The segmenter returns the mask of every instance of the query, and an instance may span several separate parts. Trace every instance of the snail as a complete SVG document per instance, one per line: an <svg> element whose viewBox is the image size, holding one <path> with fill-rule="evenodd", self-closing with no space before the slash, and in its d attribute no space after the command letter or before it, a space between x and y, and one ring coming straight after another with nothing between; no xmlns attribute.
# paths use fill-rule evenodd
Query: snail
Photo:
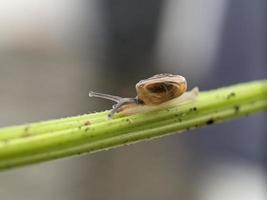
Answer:
<svg viewBox="0 0 267 200"><path fill-rule="evenodd" d="M170 74L164 73L166 74L158 74L146 79L140 81L136 84L136 88L137 96L134 98L124 98L107 94L92 92L94 91L90 91L89 94L90 97L97 97L115 101L116 103L111 111L108 115L109 118L112 118L115 113L126 109L124 108L128 108L141 106L143 111L145 106L150 107L150 109L165 104L178 97L182 96L186 93L187 87L187 81L183 76ZM196 88L191 91L189 97L183 98L181 102L187 99L191 99L198 93L198 89Z"/></svg>

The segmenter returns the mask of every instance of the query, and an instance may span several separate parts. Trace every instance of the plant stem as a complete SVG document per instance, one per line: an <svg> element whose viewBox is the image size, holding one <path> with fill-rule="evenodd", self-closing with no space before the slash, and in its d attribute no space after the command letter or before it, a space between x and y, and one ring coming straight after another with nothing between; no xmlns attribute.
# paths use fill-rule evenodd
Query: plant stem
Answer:
<svg viewBox="0 0 267 200"><path fill-rule="evenodd" d="M122 116L118 115L116 119L107 120L107 111L62 119L54 120L4 128L0 129L0 168L2 170L35 163L90 152L90 153L108 149L127 144L145 140L175 133L182 132L187 130L225 121L257 112L267 110L267 80L250 82L200 93L195 101L183 105L170 107L155 111L128 116Z"/></svg>

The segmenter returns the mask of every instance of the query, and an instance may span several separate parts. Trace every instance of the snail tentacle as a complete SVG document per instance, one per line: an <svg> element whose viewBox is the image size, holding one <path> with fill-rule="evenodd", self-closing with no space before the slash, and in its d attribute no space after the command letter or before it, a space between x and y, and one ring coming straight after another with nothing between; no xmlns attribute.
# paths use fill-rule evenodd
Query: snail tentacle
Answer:
<svg viewBox="0 0 267 200"><path fill-rule="evenodd" d="M108 114L108 118L112 118L115 113L120 110L121 107L127 104L136 104L140 103L138 99L136 98L124 98L117 96L107 94L99 93L91 91L89 93L89 97L96 97L110 100L115 102L118 104L113 105L112 108L111 112Z"/></svg>
<svg viewBox="0 0 267 200"><path fill-rule="evenodd" d="M118 103L121 99L124 99L121 97L112 95L100 93L95 92L91 91L89 93L89 97L96 97L110 100Z"/></svg>
<svg viewBox="0 0 267 200"><path fill-rule="evenodd" d="M138 100L135 98L121 98L119 102L117 104L113 105L113 107L111 111L108 115L108 119L109 118L111 119L116 112L123 106L127 104L138 104Z"/></svg>

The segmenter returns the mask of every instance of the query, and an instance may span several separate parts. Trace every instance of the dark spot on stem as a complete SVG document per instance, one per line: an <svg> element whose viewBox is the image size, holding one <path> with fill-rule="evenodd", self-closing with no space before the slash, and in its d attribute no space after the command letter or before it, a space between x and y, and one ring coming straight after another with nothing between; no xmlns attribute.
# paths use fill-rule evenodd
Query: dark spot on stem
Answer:
<svg viewBox="0 0 267 200"><path fill-rule="evenodd" d="M189 109L190 113L192 111L197 111L197 108L195 107Z"/></svg>
<svg viewBox="0 0 267 200"><path fill-rule="evenodd" d="M210 120L206 121L206 124L209 125L213 124L214 123L214 119L208 119Z"/></svg>
<svg viewBox="0 0 267 200"><path fill-rule="evenodd" d="M231 93L227 95L227 99L228 99L232 98L236 96L235 92L231 92Z"/></svg>
<svg viewBox="0 0 267 200"><path fill-rule="evenodd" d="M89 120L85 122L84 125L87 126L91 125L91 122Z"/></svg>
<svg viewBox="0 0 267 200"><path fill-rule="evenodd" d="M236 113L239 112L240 108L239 106L234 106L234 109Z"/></svg>
<svg viewBox="0 0 267 200"><path fill-rule="evenodd" d="M28 132L30 128L30 126L26 126L24 129L25 132Z"/></svg>
<svg viewBox="0 0 267 200"><path fill-rule="evenodd" d="M126 121L127 123L131 124L132 122L133 121L127 118Z"/></svg>

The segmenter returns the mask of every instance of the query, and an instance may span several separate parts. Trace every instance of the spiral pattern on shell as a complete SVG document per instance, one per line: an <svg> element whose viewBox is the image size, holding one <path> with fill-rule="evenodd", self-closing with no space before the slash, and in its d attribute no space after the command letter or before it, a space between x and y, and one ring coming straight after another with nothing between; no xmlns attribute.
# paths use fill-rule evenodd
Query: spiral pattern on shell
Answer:
<svg viewBox="0 0 267 200"><path fill-rule="evenodd" d="M186 79L182 76L178 75L166 74L159 74L147 79L139 81L136 85L137 97L137 99L147 105L157 105L175 98L181 96L187 89L187 83Z"/></svg>

